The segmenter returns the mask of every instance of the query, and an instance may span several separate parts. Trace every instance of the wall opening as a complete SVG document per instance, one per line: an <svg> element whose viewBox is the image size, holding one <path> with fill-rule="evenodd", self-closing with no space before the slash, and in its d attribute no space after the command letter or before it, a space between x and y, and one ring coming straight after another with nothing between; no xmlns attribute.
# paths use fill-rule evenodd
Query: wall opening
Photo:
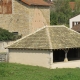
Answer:
<svg viewBox="0 0 80 80"><path fill-rule="evenodd" d="M53 50L53 62L60 62L64 61L65 53L63 50Z"/></svg>
<svg viewBox="0 0 80 80"><path fill-rule="evenodd" d="M69 49L67 56L69 61L75 60L79 60L80 59L78 51L78 49Z"/></svg>
<svg viewBox="0 0 80 80"><path fill-rule="evenodd" d="M18 32L11 32L15 35L18 35Z"/></svg>
<svg viewBox="0 0 80 80"><path fill-rule="evenodd" d="M64 50L53 50L53 62L64 62L65 57L65 53ZM80 51L79 53L80 50L78 49L69 49L68 53L67 54L68 61L79 60L80 60Z"/></svg>

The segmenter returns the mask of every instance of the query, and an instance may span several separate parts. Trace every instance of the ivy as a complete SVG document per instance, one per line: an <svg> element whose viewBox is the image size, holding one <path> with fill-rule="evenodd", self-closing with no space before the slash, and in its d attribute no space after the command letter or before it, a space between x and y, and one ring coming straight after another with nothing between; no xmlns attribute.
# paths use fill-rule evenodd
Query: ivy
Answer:
<svg viewBox="0 0 80 80"><path fill-rule="evenodd" d="M15 40L21 38L21 36L19 35L15 35L7 30L0 28L0 41L6 41Z"/></svg>

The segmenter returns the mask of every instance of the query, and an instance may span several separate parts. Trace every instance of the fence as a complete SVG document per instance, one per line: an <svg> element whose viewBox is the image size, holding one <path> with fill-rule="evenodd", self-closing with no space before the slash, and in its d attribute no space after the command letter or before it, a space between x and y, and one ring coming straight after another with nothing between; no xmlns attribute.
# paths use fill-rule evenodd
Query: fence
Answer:
<svg viewBox="0 0 80 80"><path fill-rule="evenodd" d="M9 45L11 44L15 41L0 41L0 62L8 62L9 61L7 53L8 53L8 49L4 49Z"/></svg>
<svg viewBox="0 0 80 80"><path fill-rule="evenodd" d="M7 53L0 53L0 62L7 62L8 57L7 59Z"/></svg>

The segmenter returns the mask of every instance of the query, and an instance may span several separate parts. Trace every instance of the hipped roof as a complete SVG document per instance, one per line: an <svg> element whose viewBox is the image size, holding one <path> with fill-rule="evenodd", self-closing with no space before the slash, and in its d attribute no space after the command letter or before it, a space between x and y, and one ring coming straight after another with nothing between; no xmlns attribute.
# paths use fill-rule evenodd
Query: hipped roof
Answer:
<svg viewBox="0 0 80 80"><path fill-rule="evenodd" d="M30 5L42 6L50 6L50 4L42 0L20 0L25 3L27 3L25 4L32 6Z"/></svg>
<svg viewBox="0 0 80 80"><path fill-rule="evenodd" d="M34 33L24 37L24 38L21 39L17 41L13 44L7 47L10 48L16 48L20 49L18 48L23 49L58 49L73 48L80 48L80 34L77 32L66 27L65 28L62 24L62 26L47 26L39 30Z"/></svg>

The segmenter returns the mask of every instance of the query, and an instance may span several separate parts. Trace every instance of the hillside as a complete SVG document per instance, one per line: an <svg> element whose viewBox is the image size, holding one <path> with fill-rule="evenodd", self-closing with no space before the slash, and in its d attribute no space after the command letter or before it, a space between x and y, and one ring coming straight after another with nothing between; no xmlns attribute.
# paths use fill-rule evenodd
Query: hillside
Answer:
<svg viewBox="0 0 80 80"><path fill-rule="evenodd" d="M79 68L75 69L55 69L51 70L46 68L38 67L23 65L19 64L5 63L0 63L0 80L79 80L80 78L80 69Z"/></svg>

